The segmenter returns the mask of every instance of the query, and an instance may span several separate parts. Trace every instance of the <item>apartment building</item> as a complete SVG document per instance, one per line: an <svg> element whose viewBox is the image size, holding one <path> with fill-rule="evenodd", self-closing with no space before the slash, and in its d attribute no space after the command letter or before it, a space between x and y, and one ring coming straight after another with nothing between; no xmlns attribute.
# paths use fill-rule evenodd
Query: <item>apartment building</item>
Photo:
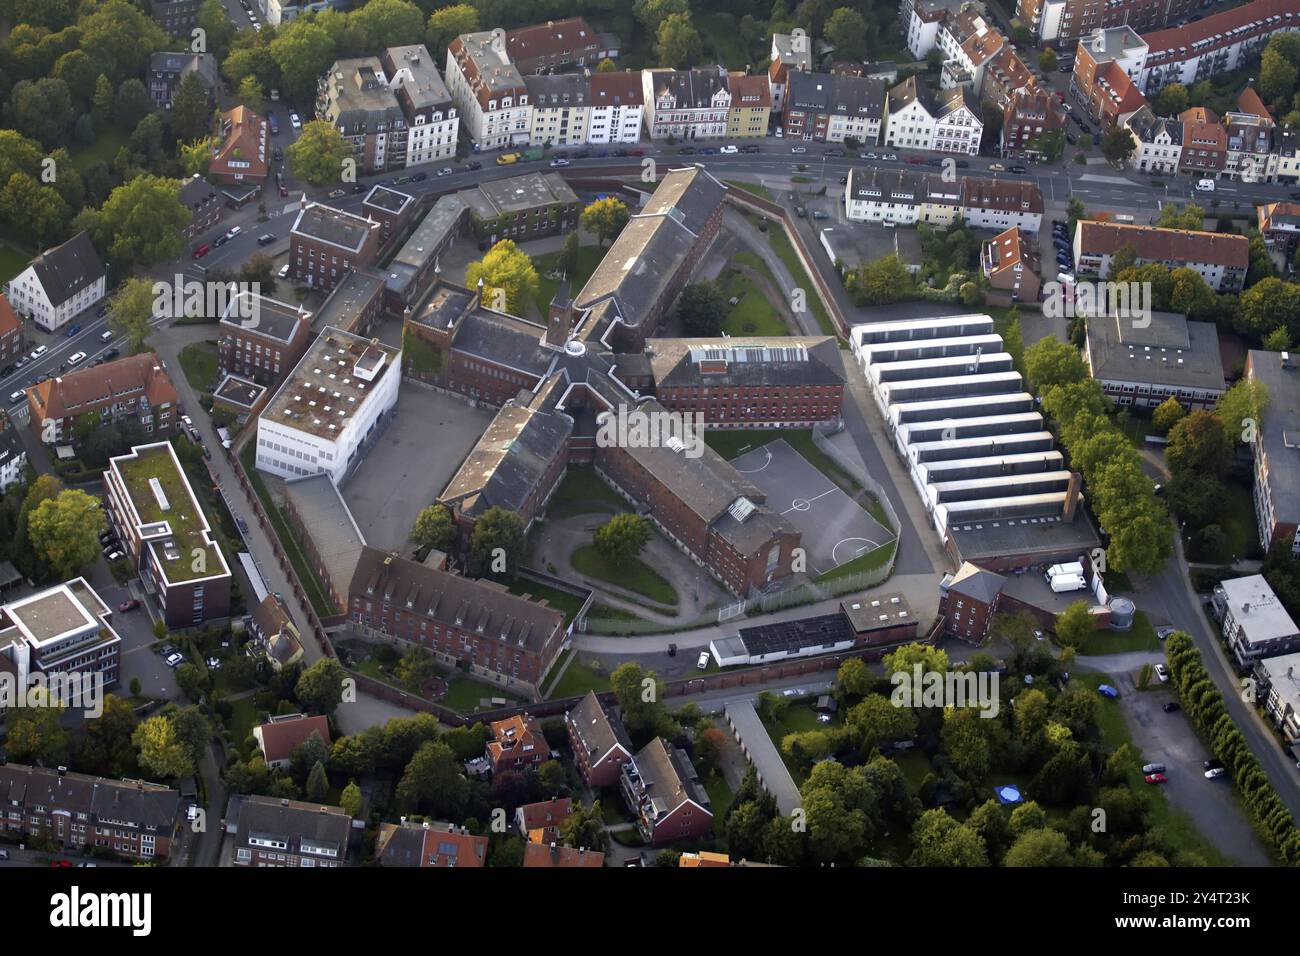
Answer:
<svg viewBox="0 0 1300 956"><path fill-rule="evenodd" d="M151 55L149 67L148 92L156 108L170 110L174 96L183 79L190 74L196 75L203 86L210 104L215 105L217 93L220 87L220 81L216 57L209 53L175 52L158 52Z"/></svg>
<svg viewBox="0 0 1300 956"><path fill-rule="evenodd" d="M214 125L213 135L217 143L213 160L209 166L208 175L216 184L261 186L266 181L269 171L271 151L269 126L266 120L246 106L240 105L219 114Z"/></svg>
<svg viewBox="0 0 1300 956"><path fill-rule="evenodd" d="M198 12L204 0L153 0L149 5L150 14L155 23L173 37L190 39L192 30L198 25Z"/></svg>
<svg viewBox="0 0 1300 956"><path fill-rule="evenodd" d="M1039 91L1038 80L1011 45L1007 45L989 61L985 69L980 95L981 102L990 103L996 106L1005 106L1009 100L1019 95Z"/></svg>
<svg viewBox="0 0 1300 956"><path fill-rule="evenodd" d="M672 137L677 140L718 139L727 136L728 116L732 101L727 71L721 67L705 67L691 70L648 69L642 70L642 80L646 127L652 140L658 141Z"/></svg>
<svg viewBox="0 0 1300 956"><path fill-rule="evenodd" d="M525 75L524 83L532 104L529 144L558 147L584 144L588 141L590 122L590 77L579 73L569 74Z"/></svg>
<svg viewBox="0 0 1300 956"><path fill-rule="evenodd" d="M916 60L922 60L938 43L939 31L950 16L954 16L968 7L983 14L985 8L982 3L968 3L964 0L904 0L900 5L900 17L908 49Z"/></svg>
<svg viewBox="0 0 1300 956"><path fill-rule="evenodd" d="M889 90L886 101L886 116L884 122L884 145L888 147L929 150L933 147L937 108L934 97L926 86L915 75Z"/></svg>
<svg viewBox="0 0 1300 956"><path fill-rule="evenodd" d="M528 144L531 133L531 101L521 73L511 60L504 30L498 29L461 35L449 45L445 74L447 85L460 113L461 121L477 149L488 150Z"/></svg>
<svg viewBox="0 0 1300 956"><path fill-rule="evenodd" d="M621 721L601 704L592 690L565 714L566 726L571 750L583 782L593 791L617 785L623 767L633 759L633 749Z"/></svg>
<svg viewBox="0 0 1300 956"><path fill-rule="evenodd" d="M1152 409L1174 396L1185 409L1213 409L1226 387L1217 329L1213 323L1193 322L1178 314L1153 312L1148 323L1140 324L1128 317L1092 316L1087 321L1085 357L1092 375L1101 385L1103 390L1117 405Z"/></svg>
<svg viewBox="0 0 1300 956"><path fill-rule="evenodd" d="M1137 253L1137 264L1162 263L1171 269L1190 268L1198 272L1214 291L1235 292L1242 288L1249 263L1249 241L1245 236L1084 220L1076 223L1073 256L1078 271L1108 279L1114 255L1121 247L1130 246Z"/></svg>
<svg viewBox="0 0 1300 956"><path fill-rule="evenodd" d="M292 305L247 291L240 291L229 303L220 320L218 346L218 375L236 375L269 388L277 387L301 359L312 339L311 324L312 313L305 311L301 305Z"/></svg>
<svg viewBox="0 0 1300 956"><path fill-rule="evenodd" d="M365 269L376 260L382 239L382 226L378 221L318 203L312 202L302 204L290 232L289 275L302 284L327 291L333 289L349 271Z"/></svg>
<svg viewBox="0 0 1300 956"><path fill-rule="evenodd" d="M26 388L31 427L46 445L71 441L74 426L87 415L97 415L101 424L129 417L135 419L147 433L160 438L170 437L176 429L179 415L179 395L155 353L143 353L62 374Z"/></svg>
<svg viewBox="0 0 1300 956"><path fill-rule="evenodd" d="M791 76L782 122L784 136L789 139L809 141L842 143L848 137L866 146L877 145L884 120L887 85L883 79L820 73L799 72Z"/></svg>
<svg viewBox="0 0 1300 956"><path fill-rule="evenodd" d="M1133 28L1126 25L1091 31L1077 42L1071 80L1070 95L1081 103L1090 104L1095 95L1098 78L1109 64L1116 64L1118 72L1106 71L1107 81L1114 85L1120 72L1135 84L1139 84L1150 47Z"/></svg>
<svg viewBox="0 0 1300 956"><path fill-rule="evenodd" d="M389 47L379 58L385 69L389 87L401 111L406 133L405 167L452 159L456 155L460 120L457 108L432 56L423 44ZM389 152L389 168L395 168L399 154L395 149Z"/></svg>
<svg viewBox="0 0 1300 956"><path fill-rule="evenodd" d="M1300 444L1293 426L1300 417L1300 372L1295 357L1289 352L1278 353L1251 349L1247 355L1244 376L1261 384L1268 391L1269 401L1262 413L1257 438L1251 445L1254 467L1253 496L1261 547L1267 549L1279 542L1291 539L1292 554L1300 557L1300 463L1296 456Z"/></svg>
<svg viewBox="0 0 1300 956"><path fill-rule="evenodd" d="M1130 168L1140 172L1161 175L1174 175L1179 171L1184 135L1184 129L1181 120L1158 117L1150 107L1143 105L1133 112L1119 118L1120 126L1127 129L1135 144L1135 149L1129 161Z"/></svg>
<svg viewBox="0 0 1300 956"><path fill-rule="evenodd" d="M179 791L141 780L114 780L58 769L10 763L0 765L0 814L5 834L21 842L48 841L62 853L80 853L89 849L111 851L122 857L147 863L168 858L177 833L181 799Z"/></svg>
<svg viewBox="0 0 1300 956"><path fill-rule="evenodd" d="M14 686L25 692L35 678L72 675L101 680L105 689L115 688L120 678L121 639L111 624L113 610L83 577L78 577L0 606L0 669L12 675ZM66 685L61 692L62 702L72 706L82 703L78 688Z"/></svg>
<svg viewBox="0 0 1300 956"><path fill-rule="evenodd" d="M1003 576L967 561L962 563L957 572L946 572L940 584L939 616L942 620L945 633L972 644L981 645L988 638L992 622L998 612L1000 599L1007 580Z"/></svg>
<svg viewBox="0 0 1300 956"><path fill-rule="evenodd" d="M616 58L619 54L617 39L609 34L600 34L593 30L583 17L575 17L507 31L505 39L507 54L522 75L552 74L569 69L587 67L593 70L603 60Z"/></svg>
<svg viewBox="0 0 1300 956"><path fill-rule="evenodd" d="M1287 744L1293 747L1300 741L1300 653L1291 653L1256 661L1252 670L1266 709Z"/></svg>
<svg viewBox="0 0 1300 956"><path fill-rule="evenodd" d="M226 813L226 832L231 850L230 862L236 866L294 868L334 868L348 865L348 844L353 821L343 808L257 795L233 795Z"/></svg>
<svg viewBox="0 0 1300 956"><path fill-rule="evenodd" d="M854 167L849 174L845 192L845 215L848 220L910 226L922 222L941 228L959 220L961 215L961 182L943 183L941 176L904 169L888 169L880 167Z"/></svg>
<svg viewBox="0 0 1300 956"><path fill-rule="evenodd" d="M1201 0L1110 0L1104 3L1099 0L1018 0L1015 10L1017 18L1029 28L1042 42L1065 46L1070 41L1087 36L1099 29L1127 26L1143 34L1199 12Z"/></svg>
<svg viewBox="0 0 1300 956"><path fill-rule="evenodd" d="M1031 234L1039 233L1045 207L1041 190L1033 182L1013 179L987 179L972 177L963 177L961 198L962 218L967 225L999 232L1014 227Z"/></svg>
<svg viewBox="0 0 1300 956"><path fill-rule="evenodd" d="M491 583L472 580L366 546L363 550L350 584L348 610L349 625L374 638L401 645L423 647L445 662L467 664L472 672L502 686L531 693L550 669L566 638L564 615L548 606L519 597Z"/></svg>
<svg viewBox="0 0 1300 956"><path fill-rule="evenodd" d="M207 518L169 441L134 447L130 453L110 459L104 478L109 523L140 574L145 593L169 628L189 627L230 616L231 573L227 561L211 532Z"/></svg>
<svg viewBox="0 0 1300 956"><path fill-rule="evenodd" d="M4 294L13 308L43 331L52 332L64 326L74 318L102 301L106 293L106 269L87 232L83 231L61 244L41 253L5 285Z"/></svg>
<svg viewBox="0 0 1300 956"><path fill-rule="evenodd" d="M644 840L652 846L659 847L675 842L704 839L712 830L713 808L693 766L685 752L661 738L656 738L640 751L621 769L620 786L626 806L636 818L638 831Z"/></svg>
<svg viewBox="0 0 1300 956"><path fill-rule="evenodd" d="M1228 164L1228 135L1226 129L1212 110L1202 106L1190 108L1180 113L1178 118L1183 130L1183 141L1179 159L1179 171L1198 178L1217 178Z"/></svg>
<svg viewBox="0 0 1300 956"><path fill-rule="evenodd" d="M768 134L771 112L771 96L767 77L762 75L753 76L733 71L728 78L731 101L727 122L727 139L738 139L764 137Z"/></svg>
<svg viewBox="0 0 1300 956"><path fill-rule="evenodd" d="M1266 182L1275 179L1278 166L1278 148L1277 124L1253 87L1247 86L1238 95L1237 110L1226 112L1222 121L1227 137L1227 151L1224 172L1227 178L1248 182Z"/></svg>
<svg viewBox="0 0 1300 956"><path fill-rule="evenodd" d="M1251 2L1214 12L1195 22L1144 33L1144 38L1150 49L1139 81L1147 95L1153 95L1168 84L1179 83L1189 87L1198 81L1240 69L1253 57L1258 56L1273 33L1300 31L1300 0L1251 0Z"/></svg>
<svg viewBox="0 0 1300 956"><path fill-rule="evenodd" d="M414 196L376 183L366 194L361 205L361 213L364 218L378 221L381 226L381 243L393 235L404 231L406 226L417 210L417 203Z"/></svg>
<svg viewBox="0 0 1300 956"><path fill-rule="evenodd" d="M491 737L486 744L485 756L494 774L506 771L520 773L537 768L551 758L551 751L536 717L526 714L517 714L503 720L491 722L489 726Z"/></svg>
<svg viewBox="0 0 1300 956"><path fill-rule="evenodd" d="M449 823L424 821L420 823L410 822L379 824L374 855L382 867L475 868L487 867L488 837L472 835L466 828Z"/></svg>
<svg viewBox="0 0 1300 956"><path fill-rule="evenodd" d="M644 121L644 98L641 73L637 72L622 72L593 73L589 78L588 141L593 144L614 143L635 143L639 141Z"/></svg>
<svg viewBox="0 0 1300 956"><path fill-rule="evenodd" d="M941 70L941 89L947 90L962 86L969 87L977 97L982 93L986 69L1008 44L1004 36L985 17L980 9L967 5L955 13L945 17L937 33L936 44L945 57Z"/></svg>
<svg viewBox="0 0 1300 956"><path fill-rule="evenodd" d="M1258 228L1269 248L1278 252L1288 261L1292 261L1296 250L1300 245L1300 202L1273 202L1256 206ZM3 301L0 299L0 317L3 313ZM0 319L0 330L4 322Z"/></svg>
<svg viewBox="0 0 1300 956"><path fill-rule="evenodd" d="M221 223L223 215L223 207L218 193L207 180L197 174L183 183L177 199L190 211L190 220L185 229L185 238L188 242L214 229Z"/></svg>
<svg viewBox="0 0 1300 956"><path fill-rule="evenodd" d="M322 330L258 418L256 467L288 479L325 472L337 486L358 463L382 430L384 420L396 403L401 375L400 350L329 326Z"/></svg>
<svg viewBox="0 0 1300 956"><path fill-rule="evenodd" d="M1120 121L1121 117L1148 105L1146 99L1118 62L1111 60L1101 65L1093 75L1093 83L1089 88L1079 91L1083 98L1088 116L1097 122L1103 133L1110 132Z"/></svg>
<svg viewBox="0 0 1300 956"><path fill-rule="evenodd" d="M0 493L12 485L26 480L27 453L21 437L7 412L0 412Z"/></svg>
<svg viewBox="0 0 1300 956"><path fill-rule="evenodd" d="M787 92L790 76L795 73L812 71L812 59L810 41L806 34L789 34L773 33L769 59L768 82L772 113L781 114L785 107Z"/></svg>
<svg viewBox="0 0 1300 956"><path fill-rule="evenodd" d="M1036 144L1045 134L1063 132L1065 125L1065 114L1050 91L1034 87L1016 91L1004 100L1002 129L1000 135L1000 153L1004 156L1025 155L1035 150Z"/></svg>
<svg viewBox="0 0 1300 956"><path fill-rule="evenodd" d="M1221 623L1223 635L1239 664L1245 668L1259 660L1296 652L1300 647L1300 630L1268 583L1262 575L1257 574L1238 578L1225 579L1215 587L1212 596L1212 606Z"/></svg>
<svg viewBox="0 0 1300 956"><path fill-rule="evenodd" d="M981 270L991 288L1007 292L1013 302L1037 302L1041 285L1040 275L1041 263L1035 244L1029 235L1023 232L1017 227L1011 227L984 243L981 250Z"/></svg>

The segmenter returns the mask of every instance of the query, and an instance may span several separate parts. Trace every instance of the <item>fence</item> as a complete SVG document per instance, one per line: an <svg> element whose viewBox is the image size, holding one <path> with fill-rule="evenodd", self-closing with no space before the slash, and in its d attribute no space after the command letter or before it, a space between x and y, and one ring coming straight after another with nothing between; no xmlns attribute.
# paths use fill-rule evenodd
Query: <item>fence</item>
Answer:
<svg viewBox="0 0 1300 956"><path fill-rule="evenodd" d="M868 473L860 459L847 455L832 442L824 432L825 425L815 425L811 432L814 445L864 487L879 502L889 521L891 529L897 536L902 525L896 512L883 486Z"/></svg>

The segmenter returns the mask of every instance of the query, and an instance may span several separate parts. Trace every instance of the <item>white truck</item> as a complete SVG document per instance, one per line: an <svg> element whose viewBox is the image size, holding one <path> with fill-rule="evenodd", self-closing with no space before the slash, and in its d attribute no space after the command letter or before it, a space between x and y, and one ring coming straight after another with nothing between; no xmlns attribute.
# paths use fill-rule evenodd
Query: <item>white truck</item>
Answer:
<svg viewBox="0 0 1300 956"><path fill-rule="evenodd" d="M1084 573L1084 569L1081 562L1074 562L1066 564L1057 564L1049 567L1045 573L1045 579L1050 583L1054 577L1069 576L1076 576L1083 577Z"/></svg>
<svg viewBox="0 0 1300 956"><path fill-rule="evenodd" d="M1054 593L1065 593L1080 590L1086 588L1086 583L1082 575L1067 574L1053 576L1050 580L1050 584L1051 588Z"/></svg>

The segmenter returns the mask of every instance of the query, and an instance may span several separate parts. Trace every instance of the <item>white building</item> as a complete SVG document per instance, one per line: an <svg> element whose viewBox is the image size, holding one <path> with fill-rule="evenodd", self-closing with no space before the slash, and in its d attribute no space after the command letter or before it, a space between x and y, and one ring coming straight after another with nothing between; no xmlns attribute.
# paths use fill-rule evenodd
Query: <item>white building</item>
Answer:
<svg viewBox="0 0 1300 956"><path fill-rule="evenodd" d="M523 78L532 104L530 144L559 147L584 144L588 141L590 122L590 82L587 76L576 73L562 74L530 75Z"/></svg>
<svg viewBox="0 0 1300 956"><path fill-rule="evenodd" d="M1040 188L1032 182L1009 179L1005 180L964 177L962 193L962 218L969 226L1001 232L1013 226L1029 233L1039 233L1044 211L1044 201Z"/></svg>
<svg viewBox="0 0 1300 956"><path fill-rule="evenodd" d="M771 109L774 114L779 114L785 102L791 72L808 72L812 69L811 39L803 32L796 34L773 34L768 75L769 91L771 99Z"/></svg>
<svg viewBox="0 0 1300 956"><path fill-rule="evenodd" d="M453 158L456 153L459 125L459 116L448 89L437 69L434 59L423 44L389 48L383 56L390 75L389 86L396 98L406 120L406 167Z"/></svg>
<svg viewBox="0 0 1300 956"><path fill-rule="evenodd" d="M1157 117L1148 105L1119 117L1118 125L1128 130L1136 148L1129 161L1130 167L1139 172L1176 176L1181 155L1183 135L1183 125L1179 120Z"/></svg>
<svg viewBox="0 0 1300 956"><path fill-rule="evenodd" d="M672 136L678 140L726 138L731 97L726 70L720 67L679 71L668 69L646 69L641 71L646 125L652 140L662 140Z"/></svg>
<svg viewBox="0 0 1300 956"><path fill-rule="evenodd" d="M934 141L935 114L934 99L927 87L918 81L917 76L912 76L889 91L886 101L886 113L884 123L884 146L895 148L930 149Z"/></svg>
<svg viewBox="0 0 1300 956"><path fill-rule="evenodd" d="M0 656L8 665L4 669L12 674L17 688L27 689L37 675L82 675L93 680L102 679L104 688L110 688L118 682L121 640L109 622L114 612L82 576L0 606ZM59 688L51 681L50 691L58 690L64 704L78 703L78 686L72 683ZM0 700L0 714L4 713L5 700Z"/></svg>
<svg viewBox="0 0 1300 956"><path fill-rule="evenodd" d="M478 150L488 150L528 144L531 132L531 102L521 74L509 59L505 31L499 29L461 35L449 45L445 77L448 88L460 112L462 122Z"/></svg>
<svg viewBox="0 0 1300 956"><path fill-rule="evenodd" d="M106 289L106 269L87 233L83 231L62 244L44 252L31 261L26 268L6 284L5 293L14 309L46 332L55 331L86 310L93 307L104 298Z"/></svg>
<svg viewBox="0 0 1300 956"><path fill-rule="evenodd" d="M1239 663L1246 666L1249 662L1300 650L1300 630L1262 575L1223 580L1213 591L1213 607L1221 622L1223 634Z"/></svg>
<svg viewBox="0 0 1300 956"><path fill-rule="evenodd" d="M260 9L262 16L268 26L277 26L284 22L292 21L302 14L321 11L331 8L345 7L349 5L336 0L254 0L254 4Z"/></svg>
<svg viewBox="0 0 1300 956"><path fill-rule="evenodd" d="M1273 33L1300 31L1300 0L1253 0L1247 3L1213 13L1196 22L1147 33L1142 37L1149 47L1138 85L1146 95L1151 96L1168 84L1179 83L1189 87L1198 81L1245 67L1252 57L1258 56Z"/></svg>
<svg viewBox="0 0 1300 956"><path fill-rule="evenodd" d="M322 473L328 474L337 486L358 462L369 441L376 439L384 417L396 403L401 375L400 350L327 326L258 418L256 467L287 479Z"/></svg>
<svg viewBox="0 0 1300 956"><path fill-rule="evenodd" d="M7 413L0 412L0 494L11 485L25 479L25 468L27 461L27 453L19 435Z"/></svg>
<svg viewBox="0 0 1300 956"><path fill-rule="evenodd" d="M975 156L978 152L983 132L982 110L969 88L963 86L940 93L935 100L937 111L934 123L934 140L929 148L935 151Z"/></svg>
<svg viewBox="0 0 1300 956"><path fill-rule="evenodd" d="M916 60L924 59L931 49L937 45L939 30L949 15L957 13L965 4L965 0L903 0L900 9L904 33L908 49ZM980 4L972 5L982 8Z"/></svg>
<svg viewBox="0 0 1300 956"><path fill-rule="evenodd" d="M640 140L644 117L644 97L641 73L637 72L623 72L593 73L590 78L590 104L588 116L588 141L593 144L610 143L635 143Z"/></svg>

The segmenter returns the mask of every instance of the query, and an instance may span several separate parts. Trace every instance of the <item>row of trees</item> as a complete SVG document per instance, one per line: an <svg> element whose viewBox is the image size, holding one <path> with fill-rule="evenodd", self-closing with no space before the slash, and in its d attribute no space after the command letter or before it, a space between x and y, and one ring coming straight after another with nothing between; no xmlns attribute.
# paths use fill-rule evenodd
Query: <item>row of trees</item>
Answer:
<svg viewBox="0 0 1300 956"><path fill-rule="evenodd" d="M1244 807L1255 827L1288 866L1300 864L1300 837L1290 811L1277 795L1262 767L1233 721L1222 696L1205 667L1200 652L1186 633L1178 632L1169 637L1165 647L1171 678L1185 712L1209 745L1215 756L1222 761L1239 792Z"/></svg>
<svg viewBox="0 0 1300 956"><path fill-rule="evenodd" d="M1165 505L1155 496L1153 480L1143 472L1139 453L1109 417L1109 403L1098 384L1090 375L1076 348L1049 336L1032 345L1024 354L1029 381L1041 400L1043 410L1057 422L1060 440L1069 454L1072 467L1081 472L1088 487L1093 511L1109 541L1105 554L1109 569L1116 571L1158 572L1172 551L1171 529Z"/></svg>

